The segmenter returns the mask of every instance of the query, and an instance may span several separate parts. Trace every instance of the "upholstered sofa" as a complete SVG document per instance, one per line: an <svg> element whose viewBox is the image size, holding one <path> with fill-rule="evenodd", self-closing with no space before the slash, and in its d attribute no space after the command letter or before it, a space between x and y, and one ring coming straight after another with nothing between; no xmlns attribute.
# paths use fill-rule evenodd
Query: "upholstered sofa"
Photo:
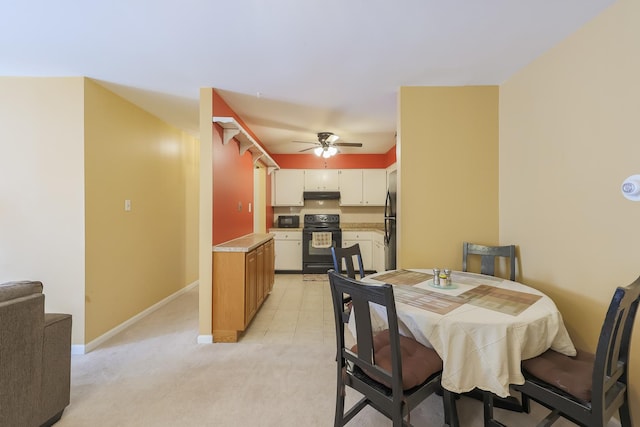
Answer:
<svg viewBox="0 0 640 427"><path fill-rule="evenodd" d="M42 283L37 281L0 283L0 426L25 427L50 426L59 420L70 401L71 323L71 314L44 314L44 298Z"/></svg>

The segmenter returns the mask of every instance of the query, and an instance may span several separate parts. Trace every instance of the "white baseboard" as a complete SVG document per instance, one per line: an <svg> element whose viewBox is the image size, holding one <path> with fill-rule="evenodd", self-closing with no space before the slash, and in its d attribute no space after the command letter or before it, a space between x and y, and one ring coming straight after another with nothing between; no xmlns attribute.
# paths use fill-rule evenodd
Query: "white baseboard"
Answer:
<svg viewBox="0 0 640 427"><path fill-rule="evenodd" d="M213 335L199 335L197 339L197 343L200 344L212 344L213 342Z"/></svg>
<svg viewBox="0 0 640 427"><path fill-rule="evenodd" d="M168 303L198 285L200 281L195 281L171 295L167 297L127 320L89 343L85 345L71 345L71 353L77 355L86 354L117 334Z"/></svg>

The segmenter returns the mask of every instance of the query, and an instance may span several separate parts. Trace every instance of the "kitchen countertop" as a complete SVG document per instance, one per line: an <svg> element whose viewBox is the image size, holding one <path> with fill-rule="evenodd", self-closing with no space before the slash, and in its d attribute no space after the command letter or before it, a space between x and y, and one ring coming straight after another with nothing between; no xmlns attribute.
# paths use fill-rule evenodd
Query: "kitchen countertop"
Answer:
<svg viewBox="0 0 640 427"><path fill-rule="evenodd" d="M340 227L342 231L384 231L384 223L340 223ZM283 228L273 227L268 230L271 232L286 232L301 231L304 229L302 227L298 228Z"/></svg>
<svg viewBox="0 0 640 427"><path fill-rule="evenodd" d="M384 231L384 223L342 223L340 224L342 231Z"/></svg>
<svg viewBox="0 0 640 427"><path fill-rule="evenodd" d="M274 235L269 233L253 233L213 246L212 252L248 252L270 240L273 239Z"/></svg>

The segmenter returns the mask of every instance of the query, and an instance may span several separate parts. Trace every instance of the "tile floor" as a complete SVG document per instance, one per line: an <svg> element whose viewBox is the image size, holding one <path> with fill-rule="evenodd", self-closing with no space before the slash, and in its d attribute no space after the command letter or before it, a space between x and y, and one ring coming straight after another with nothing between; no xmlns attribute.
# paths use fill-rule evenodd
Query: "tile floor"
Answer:
<svg viewBox="0 0 640 427"><path fill-rule="evenodd" d="M272 291L241 338L239 342L253 342L303 344L309 343L335 345L335 332L332 303L328 280L318 281L305 281L302 274L276 274L274 286Z"/></svg>

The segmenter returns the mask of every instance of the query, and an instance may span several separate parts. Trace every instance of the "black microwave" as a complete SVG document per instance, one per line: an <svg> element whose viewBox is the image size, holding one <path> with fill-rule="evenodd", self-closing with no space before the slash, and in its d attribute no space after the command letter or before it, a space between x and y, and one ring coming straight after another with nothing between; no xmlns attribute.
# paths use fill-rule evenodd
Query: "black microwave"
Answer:
<svg viewBox="0 0 640 427"><path fill-rule="evenodd" d="M299 228L299 216L297 215L282 215L278 216L278 228Z"/></svg>

